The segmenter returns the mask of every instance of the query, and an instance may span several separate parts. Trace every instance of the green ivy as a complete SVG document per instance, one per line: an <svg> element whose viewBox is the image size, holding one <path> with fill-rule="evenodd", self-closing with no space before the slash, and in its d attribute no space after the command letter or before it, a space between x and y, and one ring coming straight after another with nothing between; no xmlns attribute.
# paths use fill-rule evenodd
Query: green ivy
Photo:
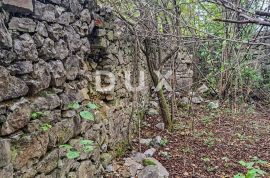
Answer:
<svg viewBox="0 0 270 178"><path fill-rule="evenodd" d="M95 120L94 116L91 112L87 111L84 111L80 112L80 115L82 119L89 121L94 121Z"/></svg>

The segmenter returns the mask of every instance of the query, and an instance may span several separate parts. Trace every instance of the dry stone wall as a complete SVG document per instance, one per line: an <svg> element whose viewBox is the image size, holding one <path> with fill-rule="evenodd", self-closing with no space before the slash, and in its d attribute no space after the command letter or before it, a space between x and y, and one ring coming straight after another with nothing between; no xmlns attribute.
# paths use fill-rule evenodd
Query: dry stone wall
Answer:
<svg viewBox="0 0 270 178"><path fill-rule="evenodd" d="M102 177L102 173L113 156L112 152L118 143L128 138L128 133L132 129L134 121L130 121L132 111L133 99L132 94L124 86L125 71L129 71L134 75L134 71L143 70L147 71L147 67L142 60L134 64L133 56L136 56L132 36L126 34L125 26L116 23L111 9L98 7L95 0L0 0L0 177L43 178L87 178ZM116 86L113 91L104 93L97 92L95 86L95 73L99 70L109 71L116 75ZM185 71L190 71L190 62L185 60L180 57L182 66L179 72L179 81L192 80L192 74L185 74ZM139 100L147 101L149 88L140 93ZM108 78L103 77L103 85L109 84ZM144 102L139 102L142 107Z"/></svg>
<svg viewBox="0 0 270 178"><path fill-rule="evenodd" d="M1 0L0 5L0 177L26 177L51 178L85 178L100 177L104 169L113 156L110 152L117 143L127 138L132 101L131 96L123 86L123 70L131 67L131 61L129 57L132 52L132 43L121 41L121 30L117 31L110 8L99 8L94 0ZM114 91L102 94L95 91L95 70L105 70L113 72L119 78ZM89 102L97 104L100 108L90 110L95 115L86 120L80 114L88 110L86 106ZM72 159L67 158L67 154L72 157L76 157Z"/></svg>

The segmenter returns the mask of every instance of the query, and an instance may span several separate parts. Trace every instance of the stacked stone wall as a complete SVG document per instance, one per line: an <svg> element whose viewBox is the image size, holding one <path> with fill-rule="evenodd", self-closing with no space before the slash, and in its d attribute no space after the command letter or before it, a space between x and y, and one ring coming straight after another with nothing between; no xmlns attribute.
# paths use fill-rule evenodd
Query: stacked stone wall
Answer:
<svg viewBox="0 0 270 178"><path fill-rule="evenodd" d="M124 85L125 71L130 71L134 75L134 71L147 70L145 63L141 60L135 65L132 57L136 56L132 37L128 35L122 26L116 25L114 17L110 8L100 8L94 0L0 0L0 177L45 178L87 178L102 177L102 173L114 155L112 154L116 144L126 139L134 123L131 114L136 113L132 110L133 102L132 92L127 91ZM116 86L113 91L104 93L97 92L95 86L95 74L97 70L111 71L116 77ZM140 93L139 100L146 101L148 97L148 88ZM190 62L184 62L184 69L189 71L187 67ZM178 71L180 76L186 76L185 72ZM105 77L102 81L105 85L109 83ZM184 77L191 79L191 75ZM85 117L84 111L88 111Z"/></svg>
<svg viewBox="0 0 270 178"><path fill-rule="evenodd" d="M93 0L52 0L48 1L16 0L2 0L0 4L0 144L0 177L64 177L74 177L85 178L100 177L108 162L113 156L110 152L118 142L127 139L132 102L130 93L125 90L122 83L118 81L114 92L104 93L95 92L95 70L104 70L113 72L116 76L123 77L123 70L129 67L132 60L128 57L132 51L132 43L120 41L121 33L117 32L112 14L111 9L98 7ZM93 141L93 150L88 152L84 150L84 146L81 142L86 141ZM89 110L94 115L94 119L86 120L79 113ZM90 102L100 107L92 111L86 105ZM68 153L78 154L73 160L67 157Z"/></svg>

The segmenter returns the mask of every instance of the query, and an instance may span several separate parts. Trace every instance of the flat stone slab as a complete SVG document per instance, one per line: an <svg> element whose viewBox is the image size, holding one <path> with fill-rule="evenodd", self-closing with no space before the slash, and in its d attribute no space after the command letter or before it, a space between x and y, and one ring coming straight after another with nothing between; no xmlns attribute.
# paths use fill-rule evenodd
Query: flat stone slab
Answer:
<svg viewBox="0 0 270 178"><path fill-rule="evenodd" d="M34 8L33 7L33 0L3 0L2 4L3 8L10 12L26 14L30 14L33 13Z"/></svg>

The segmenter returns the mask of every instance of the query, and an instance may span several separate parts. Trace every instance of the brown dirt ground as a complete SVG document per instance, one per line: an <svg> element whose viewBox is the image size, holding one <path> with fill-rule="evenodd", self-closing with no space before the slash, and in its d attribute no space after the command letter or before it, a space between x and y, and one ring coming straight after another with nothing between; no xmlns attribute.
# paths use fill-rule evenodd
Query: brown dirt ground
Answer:
<svg viewBox="0 0 270 178"><path fill-rule="evenodd" d="M264 177L270 178L270 108L255 110L249 108L243 109L239 112L234 112L230 109L220 109L215 111L211 111L202 106L197 106L190 112L181 112L177 118L175 132L171 134L165 131L158 130L155 125L161 121L161 117L147 117L141 132L141 138L152 138L159 135L168 140L170 142L164 147L160 147L154 156L157 159L168 169L172 178L232 178L236 173L241 172L245 173L247 170L238 163L241 160L248 162L255 156L263 160L268 161L268 165L258 165L263 170L269 174ZM148 147L139 145L137 140L133 146L139 151L145 151ZM173 157L169 158L165 158L159 155L160 151L167 151Z"/></svg>

